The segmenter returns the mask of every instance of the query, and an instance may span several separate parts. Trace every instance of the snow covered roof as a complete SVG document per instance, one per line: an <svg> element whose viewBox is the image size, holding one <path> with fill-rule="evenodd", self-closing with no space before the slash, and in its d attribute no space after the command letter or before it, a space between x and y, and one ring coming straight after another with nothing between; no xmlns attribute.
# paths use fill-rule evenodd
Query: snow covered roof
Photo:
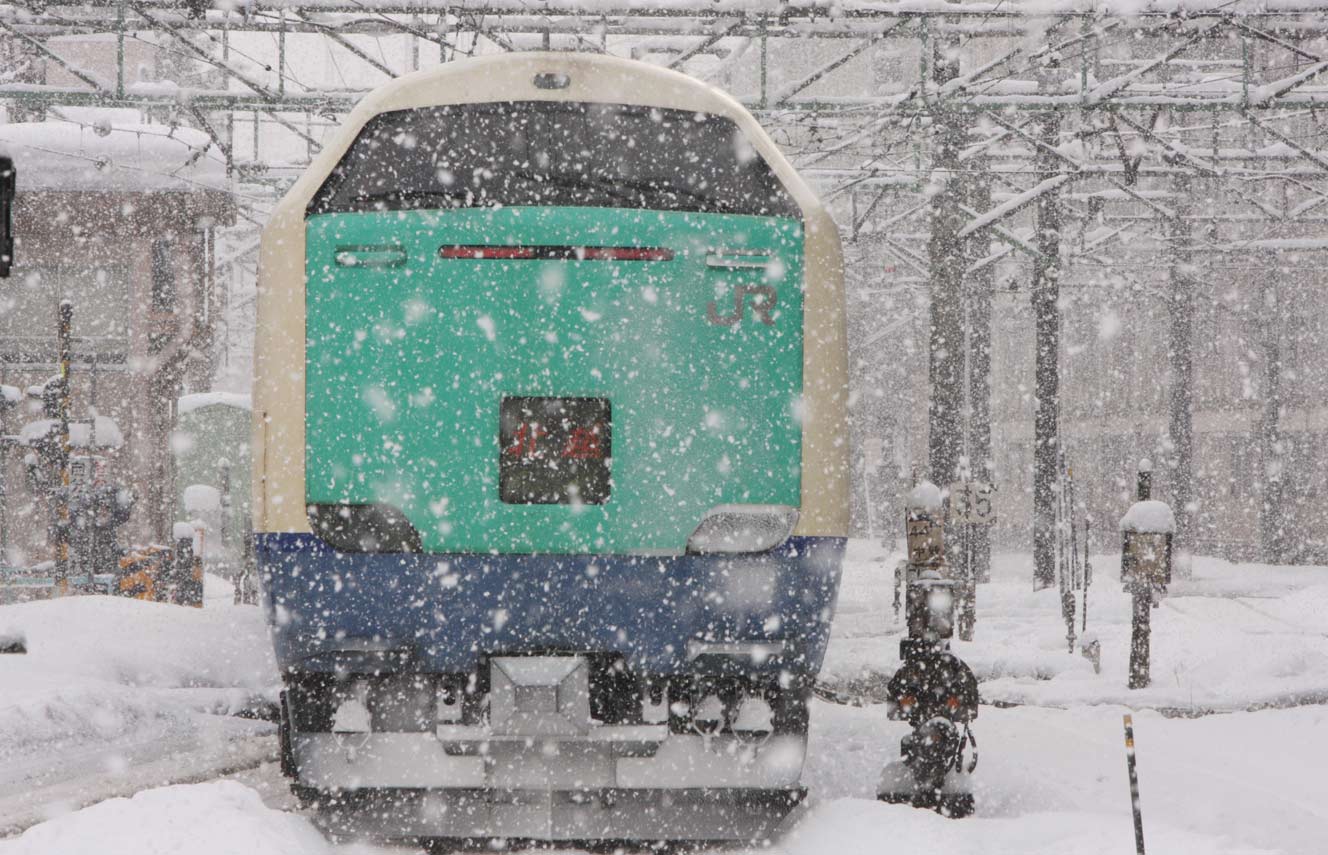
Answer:
<svg viewBox="0 0 1328 855"><path fill-rule="evenodd" d="M205 392L185 395L178 399L177 413L181 415L206 407L216 405L223 405L248 410L252 409L251 396L244 394L224 392Z"/></svg>
<svg viewBox="0 0 1328 855"><path fill-rule="evenodd" d="M196 513L214 511L221 508L222 500L220 491L214 486L202 484L191 484L183 489L182 502L185 510L190 513Z"/></svg>
<svg viewBox="0 0 1328 855"><path fill-rule="evenodd" d="M1134 503L1120 521L1120 530L1124 532L1155 533L1175 533L1175 520L1173 512L1167 503L1156 500L1146 500Z"/></svg>
<svg viewBox="0 0 1328 855"><path fill-rule="evenodd" d="M123 436L115 420L108 416L97 415L96 419L95 440L95 447L104 448L118 448L124 445ZM20 443L30 445L40 442L59 429L59 422L55 419L42 419L27 423L21 430L19 436ZM92 424L89 420L76 421L70 420L70 444L75 447L89 447Z"/></svg>
<svg viewBox="0 0 1328 855"><path fill-rule="evenodd" d="M206 133L196 129L153 124L136 124L105 121L94 122L51 121L38 123L0 124L0 149L15 160L18 192L40 190L146 192L214 190L229 190L223 157Z"/></svg>

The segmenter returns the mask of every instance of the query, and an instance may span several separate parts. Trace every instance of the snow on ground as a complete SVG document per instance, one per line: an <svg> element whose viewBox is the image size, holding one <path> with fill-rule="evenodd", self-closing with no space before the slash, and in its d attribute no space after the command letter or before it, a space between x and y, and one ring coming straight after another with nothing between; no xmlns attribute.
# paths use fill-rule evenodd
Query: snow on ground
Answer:
<svg viewBox="0 0 1328 855"><path fill-rule="evenodd" d="M246 747L231 744L263 735L262 757L271 752L265 743L273 725L212 714L232 712L270 694L278 680L262 615L256 607L230 607L229 582L209 578L204 610L103 596L81 596L0 606L0 626L26 636L27 655L0 655L0 829L26 825L43 798L76 805L115 791L178 778L175 772L197 775L210 766L232 763ZM135 773L147 766L159 770L140 784ZM207 758L201 767L189 770L185 755ZM179 760L171 768L161 765L168 758ZM101 788L90 783L93 777L103 779Z"/></svg>
<svg viewBox="0 0 1328 855"><path fill-rule="evenodd" d="M983 707L973 728L981 753L975 777L976 816L954 821L908 808L873 801L879 769L896 755L907 726L886 720L883 706L859 708L820 703L813 710L813 737L804 779L815 801L806 818L775 847L792 855L817 852L880 853L882 839L890 839L893 852L924 851L913 844L927 841L926 851L941 853L1055 853L1077 855L1133 852L1133 834L1123 741L1122 706L1103 705L1070 709ZM1220 855L1258 852L1319 855L1328 823L1319 771L1328 763L1328 706L1214 715L1196 719L1164 717L1150 710L1133 713L1145 831L1149 851Z"/></svg>
<svg viewBox="0 0 1328 855"><path fill-rule="evenodd" d="M770 848L746 851L743 855L878 855L882 852L925 852L937 855L1112 855L1134 852L1119 707L1089 707L1068 711L1033 708L984 709L977 722L982 755L977 774L978 814L966 820L947 820L933 813L874 801L874 785L882 764L893 757L904 726L887 720L881 707L854 708L818 702L814 711L812 747L805 778L812 792L811 805ZM1328 745L1313 736L1328 725L1328 711L1319 706L1170 720L1149 711L1135 715L1146 839L1150 851L1203 855L1320 854L1328 812L1315 790L1317 772L1328 759ZM230 781L149 790L130 799L116 799L36 826L14 841L0 843L0 855L80 855L87 852L194 853L201 855L356 855L417 853L417 848L325 843L307 819L267 807L252 788ZM279 774L269 766L263 785L279 790Z"/></svg>
<svg viewBox="0 0 1328 855"><path fill-rule="evenodd" d="M2 855L57 855L94 852L98 855L218 855L222 853L245 853L249 855L321 855L329 848L320 833L301 817L265 807L255 791L231 780L187 786L170 786L145 791L128 798L115 798L36 826L16 840L0 843Z"/></svg>
<svg viewBox="0 0 1328 855"><path fill-rule="evenodd" d="M1033 592L1031 558L1025 554L997 554L993 559L992 582L978 587L978 620L974 642L953 641L952 649L976 671L984 702L1067 706L1090 703L1113 703L1199 712L1328 701L1328 568L1238 564L1202 556L1193 560L1191 578L1177 579L1152 616L1152 686L1140 691L1127 690L1131 605L1119 582L1119 553L1092 556L1093 580L1088 596L1088 635L1100 640L1102 673L1096 675L1088 658L1069 651L1056 588ZM849 693L879 692L898 665L898 643L904 628L892 615L894 568L899 558L864 540L852 544L821 682ZM1082 611L1074 631L1081 636Z"/></svg>
<svg viewBox="0 0 1328 855"><path fill-rule="evenodd" d="M977 815L959 821L873 799L881 767L896 756L905 725L887 720L884 707L872 702L896 666L899 631L890 611L894 556L867 542L852 545L824 675L829 696L861 699L863 706L815 701L805 782L812 794L770 849L771 855L845 854L918 851L943 855L1101 855L1134 852L1121 716L1134 711L1146 841L1150 851L1229 855L1321 855L1328 820L1320 771L1328 767L1328 568L1239 565L1200 557L1154 613L1153 688L1136 692L1125 690L1129 603L1116 581L1118 556L1095 556L1088 629L1102 641L1102 674L1078 653L1067 653L1056 591L1033 592L1028 556L999 555L991 583L980 587L977 638L954 646L977 670L986 702L974 727L981 753L975 780ZM139 715L30 728L28 739L74 730L65 742L49 742L48 759L77 755L88 734L147 727L143 722L235 721L197 713L224 693L256 690L275 680L260 617L255 608L193 609L93 600L0 608L0 625L22 629L58 672L49 683L0 656L0 687L19 672L31 702L101 691L133 706ZM0 845L0 855L99 852L284 853L288 855L415 853L417 849L327 843L293 807L275 765L269 763L225 781L159 788L60 815ZM17 716L7 697L0 701L0 746ZM125 774L144 769L130 756Z"/></svg>

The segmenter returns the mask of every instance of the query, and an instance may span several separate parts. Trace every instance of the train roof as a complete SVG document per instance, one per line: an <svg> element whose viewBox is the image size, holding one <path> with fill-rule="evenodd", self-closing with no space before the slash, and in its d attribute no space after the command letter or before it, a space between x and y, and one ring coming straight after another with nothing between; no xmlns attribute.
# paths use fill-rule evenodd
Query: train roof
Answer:
<svg viewBox="0 0 1328 855"><path fill-rule="evenodd" d="M620 104L690 110L726 117L734 121L765 160L803 212L804 219L826 226L828 218L816 196L748 110L721 90L685 74L648 63L604 55L567 52L521 52L490 55L451 62L394 79L366 95L275 209L273 219L297 213L302 219L306 206L339 162L367 121L377 115L392 111L456 104L514 101L552 101ZM566 75L565 88L540 88L534 80L541 74Z"/></svg>

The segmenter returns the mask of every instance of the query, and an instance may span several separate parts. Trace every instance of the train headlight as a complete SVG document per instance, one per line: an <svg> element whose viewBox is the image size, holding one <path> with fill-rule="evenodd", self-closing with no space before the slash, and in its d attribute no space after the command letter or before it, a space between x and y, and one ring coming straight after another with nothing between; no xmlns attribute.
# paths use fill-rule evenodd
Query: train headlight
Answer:
<svg viewBox="0 0 1328 855"><path fill-rule="evenodd" d="M765 552L785 542L792 533L799 517L798 509L785 505L750 505L726 504L709 509L698 526L687 540L687 552L691 554L721 554Z"/></svg>

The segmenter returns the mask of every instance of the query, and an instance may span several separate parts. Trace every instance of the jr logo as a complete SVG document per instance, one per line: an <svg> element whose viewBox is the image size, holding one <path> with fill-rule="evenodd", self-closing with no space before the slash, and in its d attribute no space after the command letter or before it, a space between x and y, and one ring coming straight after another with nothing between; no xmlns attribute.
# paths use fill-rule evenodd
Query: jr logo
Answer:
<svg viewBox="0 0 1328 855"><path fill-rule="evenodd" d="M774 287L766 285L738 285L734 291L732 314L723 316L719 315L716 301L710 301L707 307L707 319L710 324L728 327L736 325L743 319L748 296L752 297L750 303L752 312L764 325L771 326L775 323L772 313L777 302L777 294Z"/></svg>

